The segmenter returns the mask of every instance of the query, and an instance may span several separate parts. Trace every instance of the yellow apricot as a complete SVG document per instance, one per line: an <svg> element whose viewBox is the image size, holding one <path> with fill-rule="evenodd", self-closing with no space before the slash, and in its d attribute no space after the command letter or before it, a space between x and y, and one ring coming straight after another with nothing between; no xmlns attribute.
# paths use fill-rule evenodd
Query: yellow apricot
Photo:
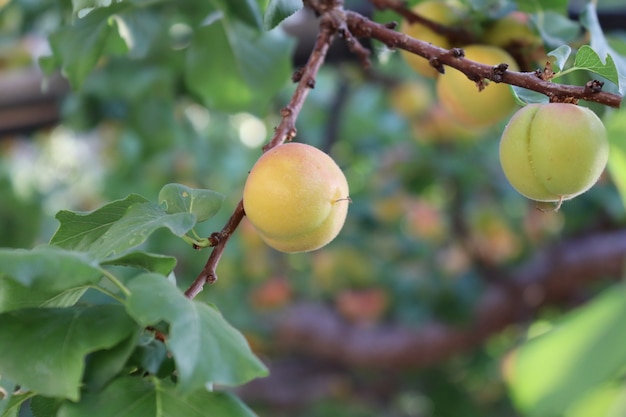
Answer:
<svg viewBox="0 0 626 417"><path fill-rule="evenodd" d="M609 147L606 130L601 120L590 109L571 104L557 103L531 104L521 109L513 116L503 132L500 144L500 159L503 171L510 184L520 193L530 199L538 201L559 202L570 199L586 191L596 183L607 163Z"/></svg>
<svg viewBox="0 0 626 417"><path fill-rule="evenodd" d="M474 81L469 80L467 76L456 69L446 68L446 74L437 79L436 88L437 94L442 105L451 116L467 126L476 127L487 127L500 121L510 114L516 107L516 103L508 85L482 80L487 84L481 91ZM502 49L492 46L475 44L464 48L466 58L483 64L494 65L505 63L509 65L508 70L517 71L518 67L514 59Z"/></svg>
<svg viewBox="0 0 626 417"><path fill-rule="evenodd" d="M261 237L268 245L280 251L289 253L310 251L320 248L334 239L340 231L346 219L349 201L349 191L347 181L343 173L331 157L313 146L299 143L287 143L271 149L261 156L250 172L243 191L243 202L246 215Z"/></svg>
<svg viewBox="0 0 626 417"><path fill-rule="evenodd" d="M393 87L389 94L389 101L392 108L400 115L406 118L410 118L422 115L433 105L433 94L430 87L426 83L421 80L412 80L403 82Z"/></svg>
<svg viewBox="0 0 626 417"><path fill-rule="evenodd" d="M514 11L493 23L482 35L482 41L487 44L503 48L510 46L516 46L535 47L541 45L542 41L540 36L534 32L529 23L529 16L522 12Z"/></svg>
<svg viewBox="0 0 626 417"><path fill-rule="evenodd" d="M441 1L425 1L417 5L412 9L416 14L440 24L445 25L453 25L459 21L458 10L449 3ZM401 32L413 38L421 40L446 49L451 47L449 40L444 36L437 33L425 26L418 23L410 23L404 19L400 28ZM431 78L435 78L439 73L436 69L432 67L427 59L407 51L401 50L402 55L410 67L419 74Z"/></svg>

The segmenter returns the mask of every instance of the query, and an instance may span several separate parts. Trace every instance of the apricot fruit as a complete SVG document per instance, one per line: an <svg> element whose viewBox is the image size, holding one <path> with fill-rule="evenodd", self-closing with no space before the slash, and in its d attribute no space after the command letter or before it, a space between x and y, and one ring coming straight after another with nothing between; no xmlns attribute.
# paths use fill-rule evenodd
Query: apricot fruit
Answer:
<svg viewBox="0 0 626 417"><path fill-rule="evenodd" d="M270 246L279 251L290 253L312 251L326 245L338 235L346 219L349 202L349 190L347 181L342 171L330 156L312 146L299 143L287 143L271 149L261 156L251 170L244 187L243 196L243 204L246 215L263 240Z"/></svg>
<svg viewBox="0 0 626 417"><path fill-rule="evenodd" d="M450 26L456 24L460 19L458 9L449 3L441 1L425 1L415 6L412 11L421 16L437 23ZM435 32L429 28L419 23L410 23L404 19L400 28L401 32L413 38L421 40L446 49L450 49L451 45L449 41L446 37ZM440 73L433 67L432 67L427 59L407 51L401 50L402 55L409 66L420 75L430 78L436 78Z"/></svg>
<svg viewBox="0 0 626 417"><path fill-rule="evenodd" d="M482 80L485 84L481 91L476 82L469 80L467 76L458 70L449 68L445 74L437 79L436 89L439 100L451 117L468 126L477 128L490 126L500 121L513 112L516 106L514 97L510 90L508 85ZM508 64L508 70L517 71L518 67L514 59L505 51L497 47L486 45L475 44L463 48L467 59L494 66L503 63Z"/></svg>
<svg viewBox="0 0 626 417"><path fill-rule="evenodd" d="M519 110L511 119L503 131L500 143L500 159L503 171L510 184L521 194L532 200L548 202L561 202L572 198L586 191L595 184L607 164L609 148L606 130L603 124L592 110L572 104L558 103L530 104Z"/></svg>
<svg viewBox="0 0 626 417"><path fill-rule="evenodd" d="M536 47L542 45L542 41L540 36L534 32L530 24L530 19L528 15L522 12L515 11L496 21L486 29L482 36L482 41L487 44L503 48L511 46L522 47Z"/></svg>
<svg viewBox="0 0 626 417"><path fill-rule="evenodd" d="M389 101L391 106L398 115L408 119L421 116L429 110L433 104L434 98L430 86L421 80L412 79L414 80L403 82L393 87L389 94Z"/></svg>

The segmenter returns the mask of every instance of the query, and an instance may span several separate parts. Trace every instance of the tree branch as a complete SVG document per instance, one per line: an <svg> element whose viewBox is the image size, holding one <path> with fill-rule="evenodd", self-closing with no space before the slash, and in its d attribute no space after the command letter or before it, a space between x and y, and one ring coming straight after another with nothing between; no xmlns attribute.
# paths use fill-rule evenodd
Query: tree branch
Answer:
<svg viewBox="0 0 626 417"><path fill-rule="evenodd" d="M346 15L348 27L354 36L364 38L373 38L382 42L390 48L395 49L400 48L421 56L429 60L430 64L441 72L444 72L444 65L457 69L467 75L470 80L477 81L485 79L500 83L504 83L521 87L544 94L552 100L575 98L598 103L613 107L618 108L622 100L621 96L613 93L597 91L598 89L585 86L576 86L560 84L542 80L537 72L517 72L507 70L506 65L491 66L464 58L464 51L458 47L448 50L394 31L385 26L374 22L357 13L347 11Z"/></svg>
<svg viewBox="0 0 626 417"><path fill-rule="evenodd" d="M378 10L391 10L404 18L408 22L412 24L416 23L426 27L436 33L444 36L454 43L463 43L467 44L472 43L476 40L474 34L462 27L450 26L444 25L429 19L411 10L404 1L394 0L369 0Z"/></svg>
<svg viewBox="0 0 626 417"><path fill-rule="evenodd" d="M285 350L295 351L345 365L372 368L398 369L417 368L433 365L481 344L489 337L511 324L527 319L545 305L571 299L585 283L605 277L618 277L624 270L626 258L626 229L560 244L542 251L509 276L501 277L501 284L493 284L485 290L475 309L473 319L466 327L456 327L440 322L431 322L416 328L386 324L368 327L353 326L344 321L330 308L317 304L299 304L289 309L276 319L276 345Z"/></svg>
<svg viewBox="0 0 626 417"><path fill-rule="evenodd" d="M275 130L273 137L263 148L263 153L293 138L297 135L296 121L305 100L309 92L315 85L315 79L318 72L325 59L327 52L339 27L335 16L327 12L320 21L320 28L314 48L305 67L296 71L292 78L298 84L291 99L287 105L281 109L282 120ZM244 216L243 200L240 200L233 213L221 231L214 233L210 237L213 249L203 269L185 293L188 298L194 298L203 288L206 283L215 283L218 279L216 269L227 242L240 223Z"/></svg>

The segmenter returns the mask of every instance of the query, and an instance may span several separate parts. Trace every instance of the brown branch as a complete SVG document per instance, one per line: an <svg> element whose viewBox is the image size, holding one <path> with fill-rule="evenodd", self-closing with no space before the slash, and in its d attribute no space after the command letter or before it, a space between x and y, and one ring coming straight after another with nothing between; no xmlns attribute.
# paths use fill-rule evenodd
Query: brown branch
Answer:
<svg viewBox="0 0 626 417"><path fill-rule="evenodd" d="M599 92L597 88L559 84L543 80L534 72L517 72L507 70L505 65L491 66L464 58L462 49L456 48L448 50L394 31L385 26L374 22L357 13L347 11L346 15L348 26L353 35L362 38L373 38L379 40L392 49L400 48L424 57L438 70L443 71L445 65L456 69L467 75L470 80L476 81L486 79L496 82L500 82L521 87L544 94L552 100L571 97L618 108L622 100L621 95L605 92Z"/></svg>
<svg viewBox="0 0 626 417"><path fill-rule="evenodd" d="M337 17L332 13L334 9L323 15L320 21L320 28L314 48L305 67L296 71L293 76L293 80L298 83L290 102L281 110L282 120L275 130L273 137L263 148L264 152L294 138L297 132L295 124L304 102L309 92L315 85L315 79L318 72L325 59L327 52L337 31L340 26L337 21ZM214 283L218 279L216 271L217 266L229 239L239 225L245 214L243 206L243 200L240 200L233 213L222 230L211 235L213 249L203 269L185 293L188 298L194 298L203 288L206 283Z"/></svg>
<svg viewBox="0 0 626 417"><path fill-rule="evenodd" d="M471 323L464 327L456 327L439 322L431 322L416 328L397 325L383 324L371 327L352 326L343 320L331 309L318 304L302 304L292 307L278 318L276 328L277 344L280 348L295 351L345 365L372 368L399 369L416 368L433 365L481 344L489 337L513 323L527 319L545 305L570 299L577 294L585 283L607 277L619 277L623 272L626 259L626 229L568 242L543 250L527 263L502 280L507 286L493 284L487 288L478 302Z"/></svg>
<svg viewBox="0 0 626 417"><path fill-rule="evenodd" d="M459 43L467 44L475 42L475 36L470 32L461 27L455 27L441 24L416 13L407 6L406 2L398 0L369 0L378 10L391 10L401 16L411 24L419 24L426 27L436 33L445 36L452 44Z"/></svg>
<svg viewBox="0 0 626 417"><path fill-rule="evenodd" d="M217 281L216 269L225 248L227 242L240 223L244 216L243 200L240 200L233 213L221 231L211 235L210 239L214 242L212 251L202 271L187 290L185 291L185 295L189 298L193 299L203 288L206 283L212 284Z"/></svg>

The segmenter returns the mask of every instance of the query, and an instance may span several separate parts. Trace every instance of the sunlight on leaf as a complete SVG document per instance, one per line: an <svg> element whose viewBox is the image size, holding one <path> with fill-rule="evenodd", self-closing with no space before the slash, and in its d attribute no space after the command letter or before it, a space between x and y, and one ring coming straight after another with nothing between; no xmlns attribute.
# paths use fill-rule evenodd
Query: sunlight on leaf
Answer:
<svg viewBox="0 0 626 417"><path fill-rule="evenodd" d="M626 337L626 304L624 300L626 293L624 286L619 285L602 294L586 305L568 314L547 333L530 340L514 351L507 366L507 381L516 404L530 416L557 415L570 406L573 398L578 398L587 393L600 384L616 376L626 365L626 351L621 348L622 342Z"/></svg>

